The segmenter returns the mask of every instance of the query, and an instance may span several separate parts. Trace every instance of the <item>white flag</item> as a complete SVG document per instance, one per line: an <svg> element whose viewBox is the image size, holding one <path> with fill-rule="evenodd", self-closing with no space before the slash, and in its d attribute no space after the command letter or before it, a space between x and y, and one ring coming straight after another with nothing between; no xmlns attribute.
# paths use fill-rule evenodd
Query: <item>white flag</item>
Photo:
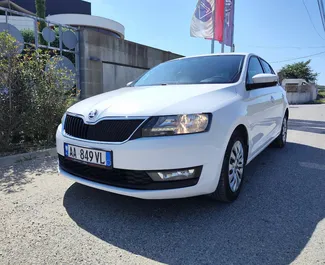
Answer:
<svg viewBox="0 0 325 265"><path fill-rule="evenodd" d="M195 12L192 18L190 33L191 37L197 37L209 39L213 39L214 37L214 22L213 18L215 7L215 0L199 0L197 4Z"/></svg>

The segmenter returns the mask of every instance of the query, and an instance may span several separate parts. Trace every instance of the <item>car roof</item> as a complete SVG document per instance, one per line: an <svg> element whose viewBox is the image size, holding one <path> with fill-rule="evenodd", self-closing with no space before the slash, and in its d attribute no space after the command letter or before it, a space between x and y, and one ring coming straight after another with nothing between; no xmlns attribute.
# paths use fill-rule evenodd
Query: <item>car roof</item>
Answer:
<svg viewBox="0 0 325 265"><path fill-rule="evenodd" d="M183 57L175 59L173 60L180 60L190 58L195 58L211 56L232 56L237 55L248 56L253 55L258 56L252 53L215 53L213 54L206 54L190 56Z"/></svg>

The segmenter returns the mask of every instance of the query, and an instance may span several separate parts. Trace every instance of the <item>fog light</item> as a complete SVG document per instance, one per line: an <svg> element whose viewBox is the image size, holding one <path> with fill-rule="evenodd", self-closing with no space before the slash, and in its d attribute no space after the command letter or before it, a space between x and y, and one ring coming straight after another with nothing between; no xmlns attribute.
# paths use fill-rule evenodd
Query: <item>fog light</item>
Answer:
<svg viewBox="0 0 325 265"><path fill-rule="evenodd" d="M155 181L167 181L182 180L194 178L199 176L201 169L201 167L199 168L184 169L178 170L174 170L155 172L148 172L149 176Z"/></svg>

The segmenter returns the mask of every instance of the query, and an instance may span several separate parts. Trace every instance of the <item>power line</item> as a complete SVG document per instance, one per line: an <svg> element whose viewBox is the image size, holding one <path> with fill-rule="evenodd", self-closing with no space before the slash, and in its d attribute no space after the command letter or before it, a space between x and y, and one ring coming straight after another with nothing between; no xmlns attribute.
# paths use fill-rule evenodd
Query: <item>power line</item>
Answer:
<svg viewBox="0 0 325 265"><path fill-rule="evenodd" d="M305 49L324 49L325 47L325 46L308 46L304 47L294 46L264 46L248 45L243 45L243 46L255 48L272 49L300 49L298 50Z"/></svg>
<svg viewBox="0 0 325 265"><path fill-rule="evenodd" d="M246 45L242 45L244 46L257 48L270 49L300 49L298 50L305 49L324 49L325 47L325 46L309 46L305 47L293 46L264 46ZM323 2L323 0L318 0L318 4L324 29L325 31L325 10ZM315 31L318 35L318 36L324 40L325 40L325 38L321 36L317 29L316 28L314 23L313 22L311 15L305 2L305 0L302 0L302 2L305 8L308 15L310 21Z"/></svg>
<svg viewBox="0 0 325 265"><path fill-rule="evenodd" d="M305 2L305 0L302 0L302 2L306 10L310 21L315 31L318 35L318 36L324 40L325 40L320 34L316 28L314 24L310 13ZM323 19L322 20L323 22Z"/></svg>
<svg viewBox="0 0 325 265"><path fill-rule="evenodd" d="M323 0L318 0L318 5L319 9L322 22L324 30L325 32L325 14L324 14L325 12L324 7Z"/></svg>
<svg viewBox="0 0 325 265"><path fill-rule="evenodd" d="M325 51L321 52L305 56L299 57L294 58L280 61L275 61L270 63L279 63L293 61L295 60L308 58L313 56L322 55L320 54L325 54Z"/></svg>

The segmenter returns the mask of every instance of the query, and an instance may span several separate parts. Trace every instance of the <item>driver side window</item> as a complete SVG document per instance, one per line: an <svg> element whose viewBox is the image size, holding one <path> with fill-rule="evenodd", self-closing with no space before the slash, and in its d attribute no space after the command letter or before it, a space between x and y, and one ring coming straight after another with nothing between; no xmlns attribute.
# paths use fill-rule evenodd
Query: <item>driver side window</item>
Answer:
<svg viewBox="0 0 325 265"><path fill-rule="evenodd" d="M261 74L263 73L263 69L258 58L256 57L251 57L249 62L247 75L247 79L246 83L249 84L253 84L253 76L258 75L256 74Z"/></svg>

